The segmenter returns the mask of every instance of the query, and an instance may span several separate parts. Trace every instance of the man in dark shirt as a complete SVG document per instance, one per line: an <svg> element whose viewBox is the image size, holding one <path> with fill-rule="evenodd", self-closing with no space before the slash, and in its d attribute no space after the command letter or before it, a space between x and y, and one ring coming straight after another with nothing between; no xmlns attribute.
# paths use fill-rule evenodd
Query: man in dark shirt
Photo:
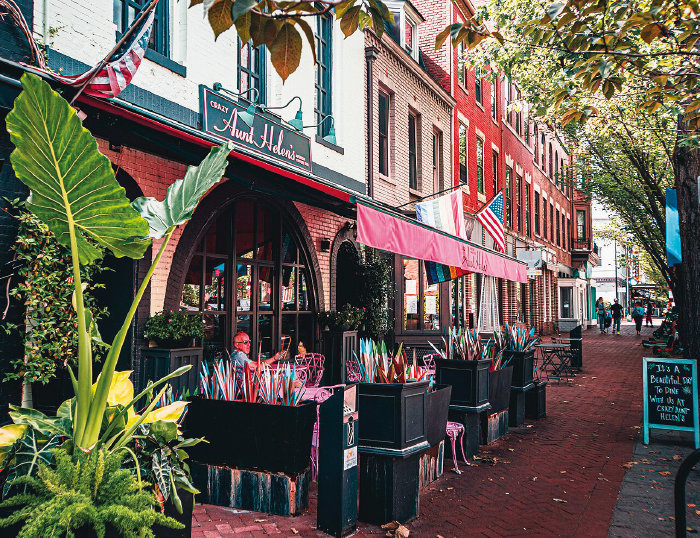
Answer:
<svg viewBox="0 0 700 538"><path fill-rule="evenodd" d="M617 298L614 298L614 304L610 308L613 320L613 334L620 334L620 328L621 320L623 313L623 307L619 303Z"/></svg>

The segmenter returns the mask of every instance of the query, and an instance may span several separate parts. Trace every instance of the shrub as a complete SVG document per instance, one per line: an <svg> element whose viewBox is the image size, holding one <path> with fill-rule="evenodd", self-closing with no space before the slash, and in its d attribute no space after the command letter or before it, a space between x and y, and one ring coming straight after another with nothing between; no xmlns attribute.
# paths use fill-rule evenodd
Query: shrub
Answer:
<svg viewBox="0 0 700 538"><path fill-rule="evenodd" d="M169 348L189 346L193 339L200 339L204 337L204 326L202 318L200 314L194 314L179 312L161 312L152 316L146 321L144 334L144 338L148 340L153 340L160 346Z"/></svg>

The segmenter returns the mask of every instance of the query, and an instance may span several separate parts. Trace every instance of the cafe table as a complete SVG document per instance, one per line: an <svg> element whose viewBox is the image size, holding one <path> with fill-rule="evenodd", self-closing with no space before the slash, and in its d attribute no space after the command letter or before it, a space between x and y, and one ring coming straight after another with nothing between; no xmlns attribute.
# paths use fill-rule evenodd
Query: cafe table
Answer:
<svg viewBox="0 0 700 538"><path fill-rule="evenodd" d="M569 344L554 342L551 343L546 343L536 344L535 347L538 348L542 357L542 363L541 367L544 372L548 366L551 367L553 377L575 377L576 374L573 372L570 361L571 353L571 348Z"/></svg>

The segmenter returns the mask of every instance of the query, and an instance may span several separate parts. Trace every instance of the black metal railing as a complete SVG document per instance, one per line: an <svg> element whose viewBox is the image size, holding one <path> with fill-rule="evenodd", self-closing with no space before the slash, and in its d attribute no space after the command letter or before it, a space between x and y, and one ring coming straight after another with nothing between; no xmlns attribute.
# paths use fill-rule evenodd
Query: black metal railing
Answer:
<svg viewBox="0 0 700 538"><path fill-rule="evenodd" d="M700 460L700 450L694 450L682 463L676 475L674 487L675 519L676 537L686 537L686 482L689 474L693 468Z"/></svg>
<svg viewBox="0 0 700 538"><path fill-rule="evenodd" d="M590 240L584 239L585 240L578 239L574 239L572 242L572 246L573 250L591 250L591 244Z"/></svg>

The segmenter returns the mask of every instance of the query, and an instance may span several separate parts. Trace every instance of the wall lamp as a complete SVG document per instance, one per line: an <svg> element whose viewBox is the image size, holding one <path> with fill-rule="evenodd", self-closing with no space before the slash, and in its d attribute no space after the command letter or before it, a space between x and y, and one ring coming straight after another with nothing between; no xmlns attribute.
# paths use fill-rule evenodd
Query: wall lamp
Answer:
<svg viewBox="0 0 700 538"><path fill-rule="evenodd" d="M329 132L326 136L323 137L323 140L333 145L337 145L336 140L334 125L334 120L333 116L329 114L324 118L318 124L312 125L306 125L302 128L313 127L317 127L321 125L330 118L331 122Z"/></svg>
<svg viewBox="0 0 700 538"><path fill-rule="evenodd" d="M299 108L296 113L295 118L286 122L299 132L303 129L302 110L302 101L299 96L295 96L286 103L286 104L279 106L270 107L265 105L259 105L263 113L269 110L276 110L283 109L290 105L294 100L299 100Z"/></svg>
<svg viewBox="0 0 700 538"><path fill-rule="evenodd" d="M214 91L222 91L228 94L236 97L240 97L250 92L255 92L255 96L245 111L239 113L238 116L248 127L252 127L254 122L255 107L259 96L259 92L257 88L251 87L241 92L234 92L222 87L221 83L215 82L213 86Z"/></svg>

